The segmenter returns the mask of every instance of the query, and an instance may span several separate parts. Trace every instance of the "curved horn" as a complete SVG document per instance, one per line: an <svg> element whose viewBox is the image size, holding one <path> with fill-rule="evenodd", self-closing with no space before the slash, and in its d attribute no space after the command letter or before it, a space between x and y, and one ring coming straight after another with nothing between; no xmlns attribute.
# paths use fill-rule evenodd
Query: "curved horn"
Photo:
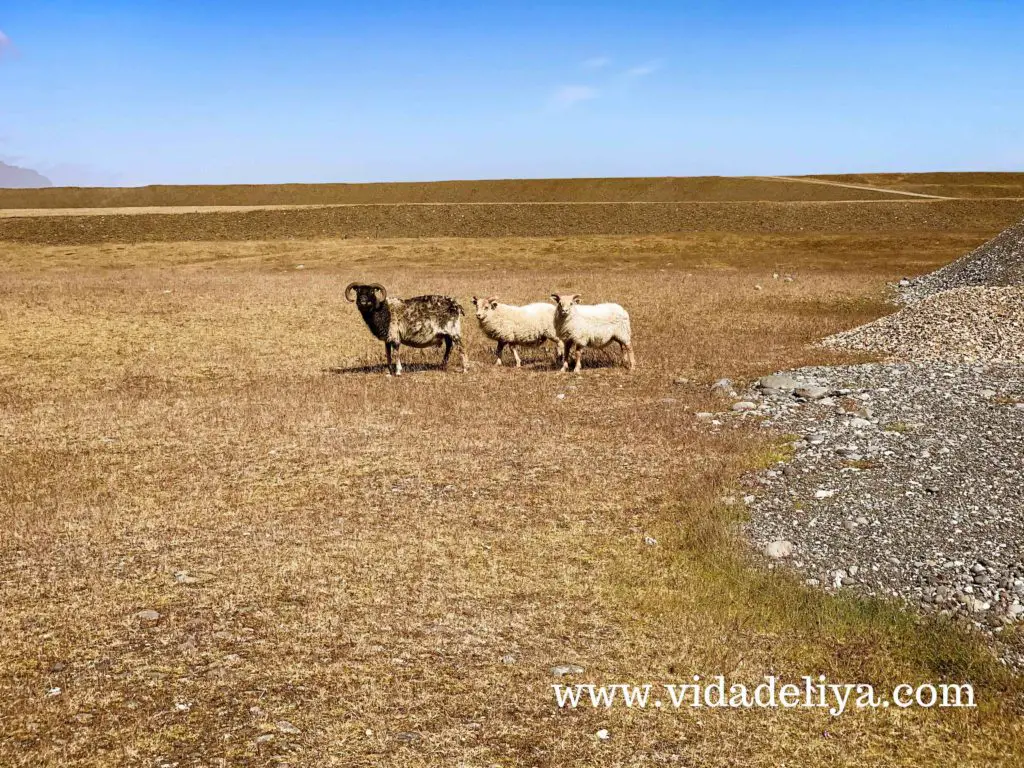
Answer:
<svg viewBox="0 0 1024 768"><path fill-rule="evenodd" d="M382 294L381 301L383 302L387 300L387 292L385 288L381 284L377 283L370 283L367 287L377 290Z"/></svg>
<svg viewBox="0 0 1024 768"><path fill-rule="evenodd" d="M489 305L491 302L495 302L499 299L497 295L493 295L489 297L485 300Z"/></svg>
<svg viewBox="0 0 1024 768"><path fill-rule="evenodd" d="M355 300L354 296L350 295L352 291L355 287L359 285L358 283L354 282L348 285L345 289L344 294L346 299L351 302Z"/></svg>

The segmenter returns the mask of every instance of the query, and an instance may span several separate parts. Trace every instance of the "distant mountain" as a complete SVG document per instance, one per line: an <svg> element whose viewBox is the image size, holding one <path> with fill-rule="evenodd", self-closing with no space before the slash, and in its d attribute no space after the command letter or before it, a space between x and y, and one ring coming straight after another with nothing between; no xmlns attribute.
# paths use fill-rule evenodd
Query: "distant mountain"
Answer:
<svg viewBox="0 0 1024 768"><path fill-rule="evenodd" d="M44 176L33 170L19 167L0 162L0 188L40 188L53 186L52 182Z"/></svg>

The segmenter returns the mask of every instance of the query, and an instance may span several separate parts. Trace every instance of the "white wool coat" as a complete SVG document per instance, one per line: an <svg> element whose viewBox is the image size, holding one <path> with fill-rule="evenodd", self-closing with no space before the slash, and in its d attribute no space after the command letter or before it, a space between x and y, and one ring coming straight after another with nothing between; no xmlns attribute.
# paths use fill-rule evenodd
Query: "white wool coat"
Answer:
<svg viewBox="0 0 1024 768"><path fill-rule="evenodd" d="M499 304L493 309L488 308L482 317L478 313L477 318L483 332L492 340L529 346L539 345L547 341L558 341L554 323L555 308L552 304L542 302L521 306Z"/></svg>
<svg viewBox="0 0 1024 768"><path fill-rule="evenodd" d="M558 335L563 341L584 347L602 347L614 341L628 345L631 344L631 332L629 315L623 307L613 302L594 305L573 304L565 314L559 310L555 313L555 328Z"/></svg>

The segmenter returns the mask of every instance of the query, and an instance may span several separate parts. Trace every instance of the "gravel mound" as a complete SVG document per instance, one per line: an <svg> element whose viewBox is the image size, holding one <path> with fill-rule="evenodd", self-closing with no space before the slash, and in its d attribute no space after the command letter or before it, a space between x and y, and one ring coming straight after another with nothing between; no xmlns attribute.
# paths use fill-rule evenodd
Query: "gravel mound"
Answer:
<svg viewBox="0 0 1024 768"><path fill-rule="evenodd" d="M1024 219L971 252L934 272L901 285L901 298L904 303L911 303L943 291L972 286L1024 286Z"/></svg>
<svg viewBox="0 0 1024 768"><path fill-rule="evenodd" d="M793 460L754 477L761 490L744 498L750 506L749 537L773 564L786 564L803 573L807 584L831 590L851 589L894 599L971 622L991 635L1001 660L1024 673L1024 643L1003 630L1024 619L1024 221L952 264L914 281L900 281L904 307L894 314L825 339L826 346L877 352L904 362L810 369L765 377L747 396L739 418L761 418L763 427L798 435Z"/></svg>
<svg viewBox="0 0 1024 768"><path fill-rule="evenodd" d="M1024 619L1024 382L1024 367L917 362L802 369L784 376L801 380L801 388L791 391L776 385L781 376L763 378L761 386L744 395L757 408L724 418L760 419L763 428L796 435L794 457L754 477L755 489L745 499L749 506L748 537L772 561L799 570L808 584L832 591L850 589L873 595L900 599L927 611L937 611L973 623L998 640L1004 628ZM1007 643L995 643L1004 661L1024 670L1024 656Z"/></svg>
<svg viewBox="0 0 1024 768"><path fill-rule="evenodd" d="M883 353L889 357L905 360L940 360L954 362L999 362L1024 363L1024 287L984 287L954 288L922 299L893 314L856 328L833 335L823 342L826 346Z"/></svg>

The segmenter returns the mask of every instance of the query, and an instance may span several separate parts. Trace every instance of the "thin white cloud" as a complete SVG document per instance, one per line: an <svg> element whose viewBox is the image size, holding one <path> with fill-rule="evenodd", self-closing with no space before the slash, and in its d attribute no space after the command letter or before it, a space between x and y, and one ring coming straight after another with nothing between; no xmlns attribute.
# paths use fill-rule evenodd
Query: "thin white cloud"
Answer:
<svg viewBox="0 0 1024 768"><path fill-rule="evenodd" d="M611 64L611 59L604 56L599 56L587 59L582 62L581 66L586 69L600 69L606 67Z"/></svg>
<svg viewBox="0 0 1024 768"><path fill-rule="evenodd" d="M600 93L597 89L589 86L575 85L569 85L561 87L555 91L552 97L554 104L563 108L569 108L577 104L597 98Z"/></svg>
<svg viewBox="0 0 1024 768"><path fill-rule="evenodd" d="M662 67L662 63L659 61L653 61L627 69L624 74L629 77L641 77L646 76L658 71Z"/></svg>

